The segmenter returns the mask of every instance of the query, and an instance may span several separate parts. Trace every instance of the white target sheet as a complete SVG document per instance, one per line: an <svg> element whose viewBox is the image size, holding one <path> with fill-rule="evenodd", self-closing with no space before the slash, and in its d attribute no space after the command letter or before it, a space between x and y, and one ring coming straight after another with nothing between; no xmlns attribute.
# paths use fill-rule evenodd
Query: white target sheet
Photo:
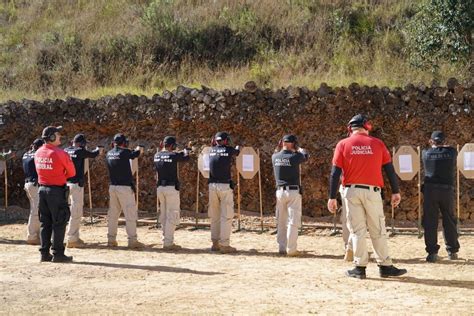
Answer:
<svg viewBox="0 0 474 316"><path fill-rule="evenodd" d="M400 155L399 158L399 167L400 173L412 173L413 171L413 166L412 155Z"/></svg>

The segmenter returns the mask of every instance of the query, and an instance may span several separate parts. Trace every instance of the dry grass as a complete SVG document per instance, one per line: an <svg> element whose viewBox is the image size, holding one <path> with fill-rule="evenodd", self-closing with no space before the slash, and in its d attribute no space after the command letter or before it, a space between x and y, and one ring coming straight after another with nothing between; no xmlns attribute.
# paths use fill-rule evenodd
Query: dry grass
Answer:
<svg viewBox="0 0 474 316"><path fill-rule="evenodd" d="M0 100L23 99L63 98L70 95L96 98L107 94L130 93L150 95L179 85L196 86L202 84L218 88L240 88L247 80L255 80L259 85L274 88L291 85L317 87L322 81L334 85L347 85L355 81L363 84L383 86L403 86L410 82L429 82L434 79L442 81L454 76L461 80L469 78L468 70L460 66L442 65L438 74L411 68L404 52L403 25L415 12L418 1L372 0L337 1L321 0L254 1L246 0L119 0L115 1L59 0L11 0L0 3Z"/></svg>

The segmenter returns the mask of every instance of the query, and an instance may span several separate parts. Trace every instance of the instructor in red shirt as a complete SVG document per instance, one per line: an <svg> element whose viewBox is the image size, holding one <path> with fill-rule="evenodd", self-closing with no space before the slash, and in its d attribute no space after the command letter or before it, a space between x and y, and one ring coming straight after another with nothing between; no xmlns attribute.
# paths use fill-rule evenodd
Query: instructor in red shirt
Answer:
<svg viewBox="0 0 474 316"><path fill-rule="evenodd" d="M38 173L39 193L39 211L41 227L40 231L41 247L40 249L42 262L48 261L59 262L71 262L73 257L64 255L64 241L66 226L70 216L70 210L67 201L67 190L66 181L75 175L75 167L69 155L64 151L58 147L61 143L61 127L47 126L42 133L42 138L46 143L36 151L34 160L37 173ZM52 247L53 255L49 254Z"/></svg>
<svg viewBox="0 0 474 316"><path fill-rule="evenodd" d="M405 274L407 270L394 267L390 258L387 243L387 237L381 192L384 184L382 174L382 168L386 171L393 192L391 200L392 204L395 208L400 202L401 198L395 173L389 152L382 141L374 137L369 136L369 131L373 128L365 116L358 114L351 119L348 125L350 136L340 141L337 145L333 156L328 205L329 212L335 213L337 209L336 195L338 190L340 177L342 172L342 182L343 188L342 197L347 209L347 222L353 247L355 268L346 272L346 276L362 279L366 279L366 268L369 259L366 241L366 232L368 228L373 246L381 277L399 276Z"/></svg>

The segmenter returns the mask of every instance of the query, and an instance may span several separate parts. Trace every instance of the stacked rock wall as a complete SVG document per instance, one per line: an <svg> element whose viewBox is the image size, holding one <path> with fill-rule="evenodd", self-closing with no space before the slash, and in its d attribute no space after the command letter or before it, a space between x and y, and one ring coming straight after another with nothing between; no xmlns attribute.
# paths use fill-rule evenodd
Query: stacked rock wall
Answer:
<svg viewBox="0 0 474 316"><path fill-rule="evenodd" d="M146 148L146 154L140 161L140 198L142 210L154 212L156 200L152 159L160 140L166 135L175 135L182 144L192 141L197 147L208 145L212 135L220 130L229 131L235 144L260 148L262 157L263 204L266 214L274 211L274 182L271 164L271 156L281 136L288 133L296 133L302 146L310 152L311 160L303 166L302 182L305 188L303 207L305 215L317 217L328 214L326 207L328 183L332 154L337 141L346 136L346 124L354 114L363 113L370 117L374 126L373 135L382 139L390 150L393 146L402 145L426 146L432 130L441 129L445 131L448 143L453 145L474 142L473 86L462 86L453 79L444 87L434 84L430 87L422 85L394 89L363 86L352 84L348 87L330 87L324 84L317 90L295 87L274 90L257 88L253 82L247 83L242 91L227 90L218 91L205 87L194 89L181 86L174 91L152 96L120 95L95 100L70 98L58 100L7 102L0 105L0 113L3 123L0 127L0 148L17 150L19 155L9 165L10 204L27 206L27 200L22 189L23 175L20 156L46 125L63 125L68 139L81 132L86 134L90 147L100 144L108 147L115 133L122 132L129 137L131 147L142 143ZM195 210L197 165L195 158L180 167L180 177L182 184L182 209ZM103 157L98 157L91 167L94 207L107 207L107 174ZM415 219L417 210L417 181L402 182L402 204L395 214L398 219ZM241 180L242 210L258 211L258 176L253 180ZM461 179L461 217L474 219L474 180ZM207 207L207 189L201 177L201 189L200 210L205 211ZM387 193L386 210L390 211Z"/></svg>

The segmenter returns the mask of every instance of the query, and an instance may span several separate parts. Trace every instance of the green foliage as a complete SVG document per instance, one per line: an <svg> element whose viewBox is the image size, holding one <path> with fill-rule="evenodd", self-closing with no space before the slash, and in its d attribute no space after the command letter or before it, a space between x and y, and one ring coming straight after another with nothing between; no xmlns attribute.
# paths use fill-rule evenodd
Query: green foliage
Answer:
<svg viewBox="0 0 474 316"><path fill-rule="evenodd" d="M434 70L438 69L441 62L446 61L453 63L466 63L470 60L472 53L472 32L474 28L474 0L428 0L422 4L419 11L407 26L406 33L407 50L410 56L410 61L414 66L426 68L430 67Z"/></svg>

